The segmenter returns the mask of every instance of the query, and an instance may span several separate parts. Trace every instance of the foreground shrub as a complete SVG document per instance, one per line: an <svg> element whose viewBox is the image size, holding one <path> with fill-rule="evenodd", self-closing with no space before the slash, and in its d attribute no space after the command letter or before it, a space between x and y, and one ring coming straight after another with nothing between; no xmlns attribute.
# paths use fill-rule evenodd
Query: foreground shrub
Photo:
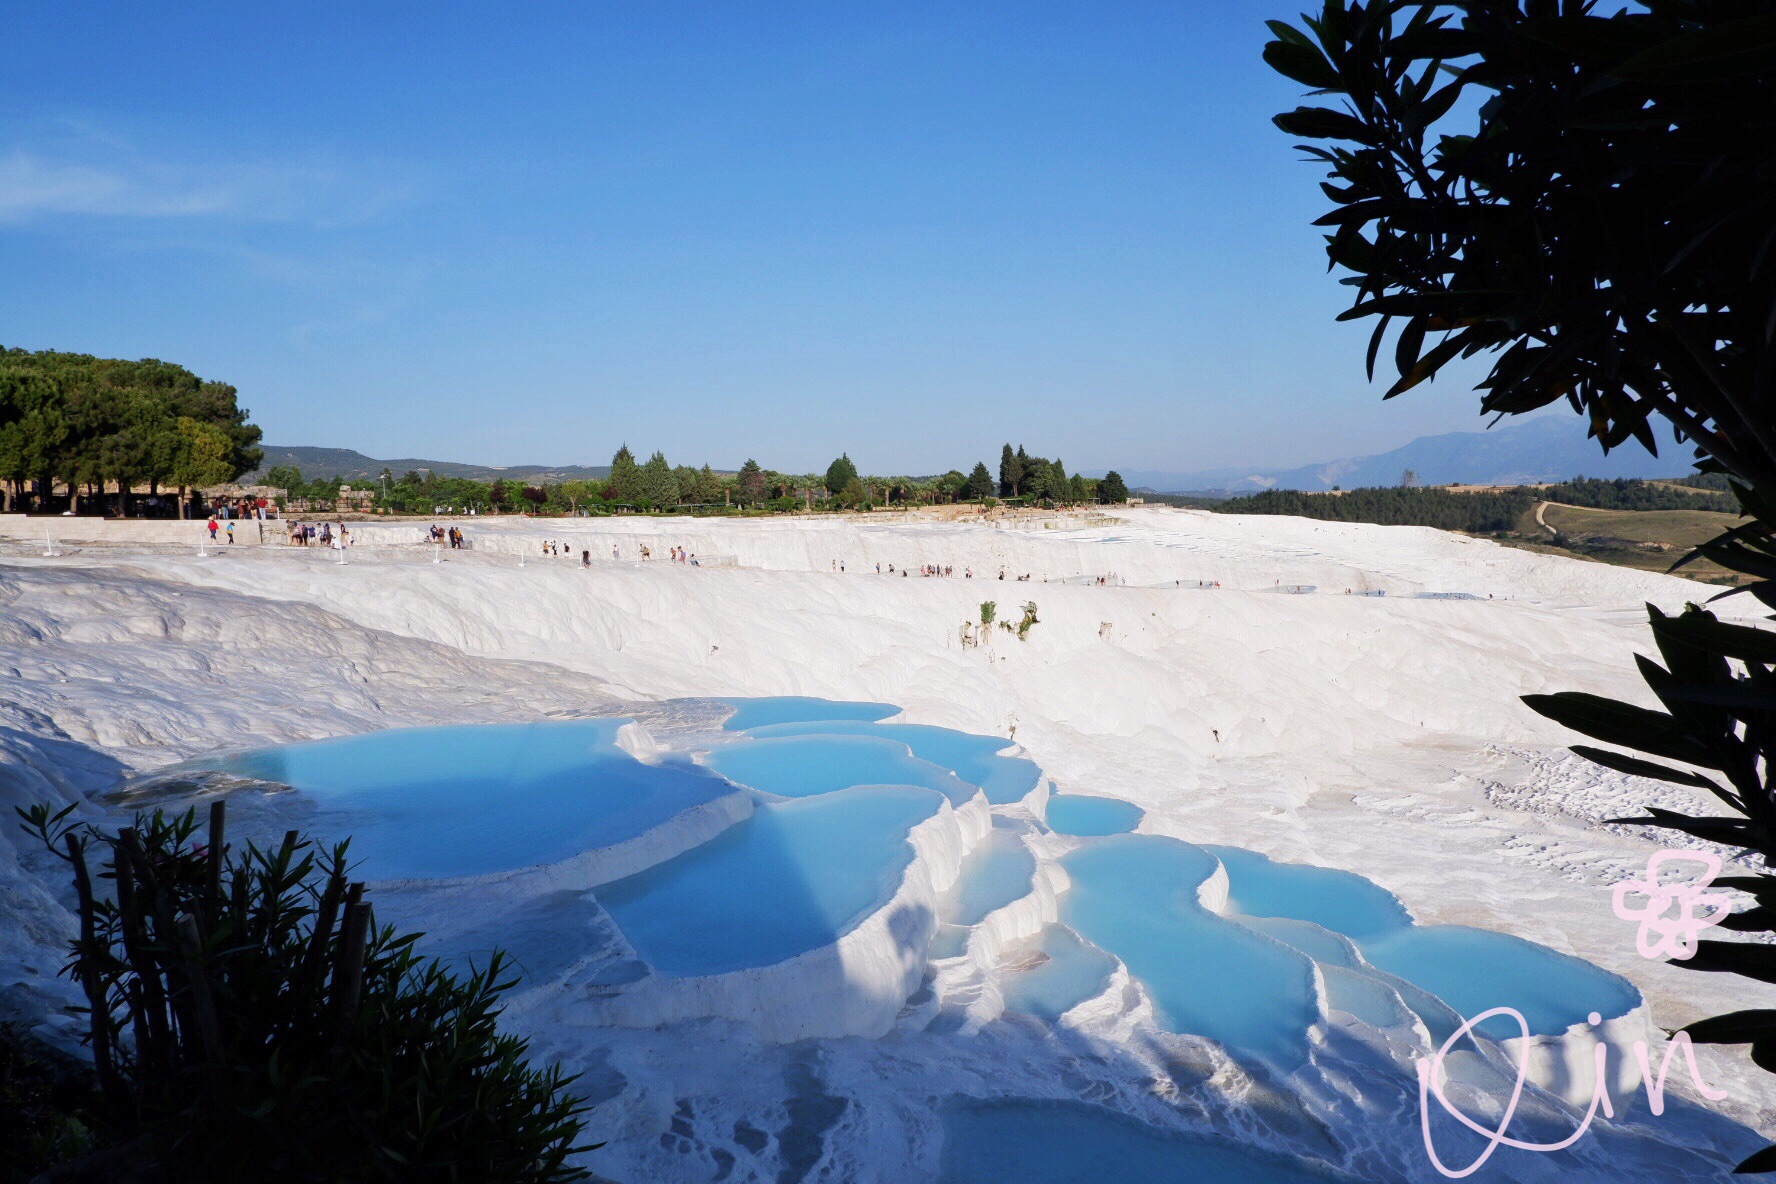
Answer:
<svg viewBox="0 0 1776 1184"><path fill-rule="evenodd" d="M232 855L225 842L223 805L212 805L207 842L198 845L196 813L143 815L113 836L40 807L21 812L26 828L71 865L81 926L66 971L85 992L96 1087L90 1113L99 1150L56 1173L58 1179L333 1181L571 1181L588 1174L567 1164L586 1109L559 1068L529 1068L526 1041L497 1032L498 996L514 982L501 953L461 976L412 952L418 936L375 926L361 883L348 883L345 842L323 852L293 830L271 851L249 844Z"/></svg>

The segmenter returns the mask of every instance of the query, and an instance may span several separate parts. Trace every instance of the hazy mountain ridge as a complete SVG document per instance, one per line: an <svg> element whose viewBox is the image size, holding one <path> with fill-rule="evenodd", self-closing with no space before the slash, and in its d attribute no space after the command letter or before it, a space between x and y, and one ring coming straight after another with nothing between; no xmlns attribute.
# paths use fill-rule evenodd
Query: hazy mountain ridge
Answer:
<svg viewBox="0 0 1776 1184"><path fill-rule="evenodd" d="M1309 491L1399 484L1405 471L1412 470L1420 484L1534 484L1566 480L1579 475L1602 478L1675 476L1691 469L1689 448L1661 440L1661 456L1652 456L1636 443L1623 446L1606 455L1584 433L1583 422L1572 416L1549 415L1477 432L1458 432L1417 438L1398 448L1374 455L1345 458L1290 469L1260 470L1223 468L1193 472L1123 471L1129 487L1159 491L1225 491L1243 494L1272 488Z"/></svg>
<svg viewBox="0 0 1776 1184"><path fill-rule="evenodd" d="M376 459L351 449L304 446L263 445L264 459L251 477L261 476L273 466L288 465L297 467L306 478L335 477L348 482L356 480L374 483L385 468L397 479L408 471L430 471L439 476L487 481L497 478L528 483L556 483L570 480L603 479L609 475L609 466L545 465L493 466L412 458Z"/></svg>

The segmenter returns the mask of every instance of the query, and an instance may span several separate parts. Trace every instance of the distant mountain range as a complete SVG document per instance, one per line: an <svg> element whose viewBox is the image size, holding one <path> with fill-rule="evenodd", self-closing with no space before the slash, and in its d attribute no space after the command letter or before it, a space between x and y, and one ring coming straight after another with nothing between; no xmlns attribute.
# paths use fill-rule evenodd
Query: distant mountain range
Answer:
<svg viewBox="0 0 1776 1184"><path fill-rule="evenodd" d="M354 480L374 483L385 468L397 479L408 471L432 471L436 476L486 481L497 478L528 483L556 483L570 480L603 479L609 475L609 466L557 466L535 465L492 466L411 458L375 459L350 449L297 446L263 445L264 458L259 469L245 479L253 480L274 466L286 465L298 468L306 478L335 477L350 483Z"/></svg>
<svg viewBox="0 0 1776 1184"><path fill-rule="evenodd" d="M1273 489L1312 491L1398 485L1408 469L1421 485L1467 484L1516 485L1563 481L1578 476L1608 478L1677 476L1690 471L1689 449L1663 439L1661 457L1650 456L1638 443L1625 445L1604 456L1596 442L1585 437L1583 421L1576 416L1546 415L1477 432L1460 432L1421 437L1391 451L1282 470L1213 469L1194 472L1121 471L1130 489L1157 492L1222 492L1243 494Z"/></svg>

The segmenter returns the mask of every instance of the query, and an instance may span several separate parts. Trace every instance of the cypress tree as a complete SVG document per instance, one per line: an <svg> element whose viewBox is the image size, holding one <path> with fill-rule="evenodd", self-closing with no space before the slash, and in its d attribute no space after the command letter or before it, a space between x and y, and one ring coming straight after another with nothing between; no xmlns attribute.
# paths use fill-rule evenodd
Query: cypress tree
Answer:
<svg viewBox="0 0 1776 1184"><path fill-rule="evenodd" d="M1002 498L1015 496L1023 475L1022 467L1017 455L1013 453L1012 446L1007 442L1002 449L999 468L999 491Z"/></svg>

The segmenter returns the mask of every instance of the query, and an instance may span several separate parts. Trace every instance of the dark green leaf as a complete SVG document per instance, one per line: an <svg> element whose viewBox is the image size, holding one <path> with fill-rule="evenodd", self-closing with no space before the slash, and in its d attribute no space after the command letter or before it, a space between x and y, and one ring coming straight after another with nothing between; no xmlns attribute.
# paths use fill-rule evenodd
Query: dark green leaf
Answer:
<svg viewBox="0 0 1776 1184"><path fill-rule="evenodd" d="M1741 1044L1776 1036L1776 1009L1752 1009L1697 1021L1679 1030L1689 1033L1693 1041L1701 1043Z"/></svg>
<svg viewBox="0 0 1776 1184"><path fill-rule="evenodd" d="M1776 1170L1776 1144L1763 1149L1744 1160L1734 1170L1735 1174L1769 1173ZM1771 1069L1773 1073L1776 1069Z"/></svg>
<svg viewBox="0 0 1776 1184"><path fill-rule="evenodd" d="M1313 45L1293 40L1279 40L1268 43L1263 50L1263 60L1275 70L1289 79L1315 90L1331 90L1339 87L1341 81L1336 71L1321 52Z"/></svg>
<svg viewBox="0 0 1776 1184"><path fill-rule="evenodd" d="M1697 773L1680 770L1612 751L1585 745L1572 745L1571 752L1611 769L1636 776L1713 790L1719 790L1717 783Z"/></svg>
<svg viewBox="0 0 1776 1184"><path fill-rule="evenodd" d="M1362 121L1346 113L1325 108L1301 107L1293 111L1275 116L1272 121L1278 128L1291 135L1315 139L1337 139L1368 143L1372 142L1372 133Z"/></svg>
<svg viewBox="0 0 1776 1184"><path fill-rule="evenodd" d="M1693 956L1681 964L1688 968L1703 971L1733 973L1761 981L1776 983L1776 946L1755 943L1715 941L1700 941Z"/></svg>
<svg viewBox="0 0 1776 1184"><path fill-rule="evenodd" d="M1669 715L1583 692L1561 692L1556 694L1523 696L1523 702L1536 712L1592 738L1669 759L1700 766L1718 768L1718 756L1682 731Z"/></svg>

